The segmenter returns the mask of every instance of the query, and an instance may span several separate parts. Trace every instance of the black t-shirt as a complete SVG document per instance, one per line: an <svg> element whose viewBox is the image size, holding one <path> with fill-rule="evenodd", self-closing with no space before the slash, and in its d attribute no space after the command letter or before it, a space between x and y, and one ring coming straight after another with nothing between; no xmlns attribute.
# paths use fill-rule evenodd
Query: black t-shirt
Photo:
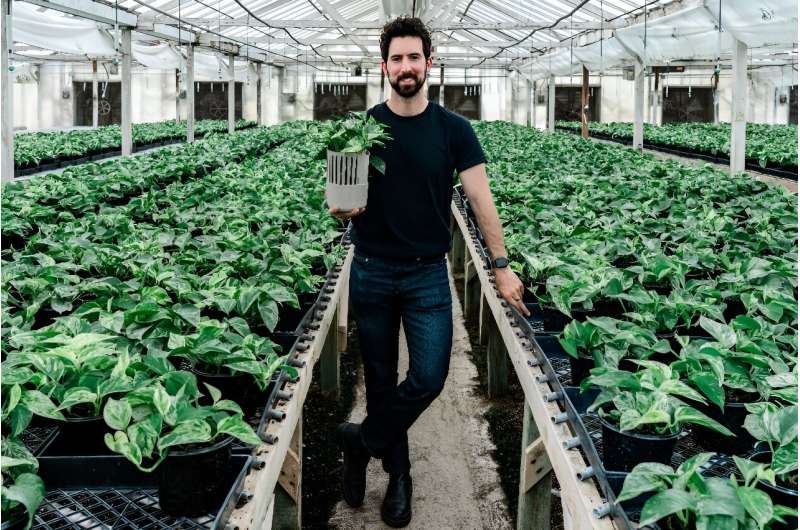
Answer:
<svg viewBox="0 0 800 530"><path fill-rule="evenodd" d="M386 103L378 104L367 112L377 120L387 125L392 138L382 147L372 148L371 153L383 159L386 167L383 175L370 166L368 199L366 210L353 219L353 240L358 250L368 255L390 258L432 257L446 253L450 247L450 204L456 172L461 172L486 161L483 151L469 121L431 101L421 114L409 117L399 116L392 112Z"/></svg>

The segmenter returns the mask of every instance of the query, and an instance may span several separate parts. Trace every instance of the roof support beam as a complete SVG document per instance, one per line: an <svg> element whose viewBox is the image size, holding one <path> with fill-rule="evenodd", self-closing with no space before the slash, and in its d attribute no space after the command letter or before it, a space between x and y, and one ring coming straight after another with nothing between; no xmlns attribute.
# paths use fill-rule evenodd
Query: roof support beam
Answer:
<svg viewBox="0 0 800 530"><path fill-rule="evenodd" d="M106 24L115 25L115 21L120 27L135 27L137 24L137 16L134 14L121 9L115 9L114 6L92 0L24 0L29 3L50 9L74 15Z"/></svg>
<svg viewBox="0 0 800 530"><path fill-rule="evenodd" d="M162 39L174 41L178 41L178 29L174 26L168 24L140 21L137 15L121 9L116 9L110 5L92 0L24 0L31 4L76 16L112 26L116 23L121 27L132 27L138 32ZM196 42L196 36L193 32L182 29L180 35L182 42Z"/></svg>
<svg viewBox="0 0 800 530"><path fill-rule="evenodd" d="M539 20L520 20L504 22L455 22L432 26L431 30L464 30L468 29L481 30L529 30L549 26L555 21L543 19ZM335 20L313 19L282 19L268 21L271 27L299 28L338 28L342 26L353 29L382 29L384 22L380 21L369 21L344 19L342 25ZM187 17L182 19L187 23L203 26L248 26L247 17L218 20L214 18ZM552 29L570 30L568 29L583 30L601 29L599 21L575 22L571 25L568 20L555 25ZM612 29L623 26L620 22L607 22L603 24L603 29ZM267 27L262 23L251 19L249 25L251 27ZM170 21L174 19L162 16L155 17L157 21ZM33 0L37 2L46 0Z"/></svg>

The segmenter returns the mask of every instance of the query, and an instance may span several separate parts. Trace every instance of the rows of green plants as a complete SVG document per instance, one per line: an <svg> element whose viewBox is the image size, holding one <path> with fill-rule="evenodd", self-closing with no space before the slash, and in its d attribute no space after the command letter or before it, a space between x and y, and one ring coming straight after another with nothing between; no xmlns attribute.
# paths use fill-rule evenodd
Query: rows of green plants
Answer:
<svg viewBox="0 0 800 530"><path fill-rule="evenodd" d="M694 150L698 152L713 155L729 155L731 128L729 123L669 123L658 126L644 123L644 142L656 145ZM785 125L746 123L746 158L754 161L762 167L773 165L797 168L797 142L798 134L796 125ZM633 135L633 127L631 123L612 122L608 123L590 122L589 127L590 134L596 134L616 139L632 140ZM556 127L577 131L581 130L581 123L577 121L557 121Z"/></svg>
<svg viewBox="0 0 800 530"><path fill-rule="evenodd" d="M745 483L698 479L688 485L683 478L697 471L707 454L675 471L666 464L644 464L630 475L622 498L629 499L646 492L656 493L645 506L645 522L661 521L668 528L777 528L790 511L779 507L760 489L758 479L797 490L797 229L796 197L781 189L743 176L732 177L708 167L685 166L672 161L660 161L619 146L593 143L569 134L548 134L502 122L474 124L488 158L488 168L512 263L541 307L564 315L568 323L557 339L567 354L592 368L581 389L600 392L591 409L613 428L629 435L674 438L689 425L713 431L707 439L745 438L762 442L768 452L763 462L737 459ZM733 416L730 406L746 406L745 419Z"/></svg>
<svg viewBox="0 0 800 530"><path fill-rule="evenodd" d="M259 442L251 427L243 420L241 406L212 386L199 383L194 373L180 368L187 364L211 373L246 374L262 390L274 371L283 366L284 358L271 337L284 310L298 306L298 297L315 291L323 280L320 274L344 254L337 241L342 229L323 207L325 131L316 123L297 122L278 127L292 132L284 143L265 152L252 153L237 163L224 164L202 178L167 184L163 189L146 191L126 204L101 207L75 219L42 224L21 250L3 250L3 486L3 511L41 497L44 488L35 476L35 459L16 439L35 415L58 421L101 414L111 432L105 435L105 444L144 470L154 469L173 449L209 444L228 434L248 443ZM62 316L38 321L43 309Z"/></svg>
<svg viewBox="0 0 800 530"><path fill-rule="evenodd" d="M85 129L65 131L25 133L15 135L14 161L17 168L35 167L53 161L74 159L114 150L119 150L121 146L121 129L119 125L110 125L91 129ZM132 140L134 146L145 145L163 141L186 138L186 121L167 120L160 122L132 124ZM199 120L195 126L195 138L201 138L208 134L216 132L228 132L227 120ZM236 129L250 128L256 125L254 121L237 120Z"/></svg>
<svg viewBox="0 0 800 530"><path fill-rule="evenodd" d="M3 247L12 246L17 248L43 224L67 222L107 204L123 204L135 196L170 183L204 176L214 169L249 156L284 140L295 131L291 126L270 128L250 129L232 134L215 134L191 144L183 144L133 157L128 157L71 167L61 173L36 176L27 181L4 184L2 196L3 223L2 227Z"/></svg>

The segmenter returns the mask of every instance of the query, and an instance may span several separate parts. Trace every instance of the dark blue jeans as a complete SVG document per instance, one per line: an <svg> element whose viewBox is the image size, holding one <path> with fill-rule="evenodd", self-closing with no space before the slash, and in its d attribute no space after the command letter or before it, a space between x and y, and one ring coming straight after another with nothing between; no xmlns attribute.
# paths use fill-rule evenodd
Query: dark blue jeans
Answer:
<svg viewBox="0 0 800 530"><path fill-rule="evenodd" d="M365 443L373 455L383 460L383 468L390 473L404 473L410 470L407 430L442 391L448 372L452 341L452 300L445 258L398 261L368 256L356 252L351 270L350 283L350 301L357 326L364 367L367 402L367 416L362 425L362 433ZM409 369L404 380L398 385L399 332L402 321L409 352Z"/></svg>

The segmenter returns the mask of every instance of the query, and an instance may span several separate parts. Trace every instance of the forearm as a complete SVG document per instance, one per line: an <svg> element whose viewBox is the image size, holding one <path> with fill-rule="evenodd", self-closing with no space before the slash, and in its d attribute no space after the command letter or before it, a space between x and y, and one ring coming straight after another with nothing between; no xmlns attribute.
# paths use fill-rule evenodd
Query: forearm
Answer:
<svg viewBox="0 0 800 530"><path fill-rule="evenodd" d="M487 246L493 259L502 256L507 256L505 250L503 232L499 217L488 183L484 186L480 186L474 193L474 197L469 197L470 203Z"/></svg>

